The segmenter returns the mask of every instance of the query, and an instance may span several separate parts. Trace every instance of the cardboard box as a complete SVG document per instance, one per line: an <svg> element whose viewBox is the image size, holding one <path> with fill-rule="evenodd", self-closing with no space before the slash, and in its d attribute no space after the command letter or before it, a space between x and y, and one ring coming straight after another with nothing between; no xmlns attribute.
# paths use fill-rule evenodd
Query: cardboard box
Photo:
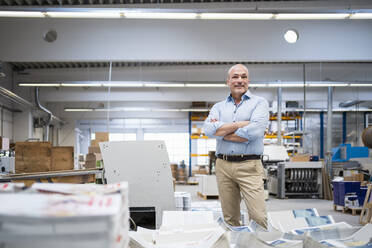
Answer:
<svg viewBox="0 0 372 248"><path fill-rule="evenodd" d="M0 138L0 150L9 150L9 138L1 137Z"/></svg>
<svg viewBox="0 0 372 248"><path fill-rule="evenodd" d="M93 147L98 147L99 149L99 142L100 142L102 141L95 140L91 140L91 142L90 146Z"/></svg>
<svg viewBox="0 0 372 248"><path fill-rule="evenodd" d="M97 167L96 162L97 161L87 161L86 160L85 165L84 167L88 169L89 168L96 168Z"/></svg>
<svg viewBox="0 0 372 248"><path fill-rule="evenodd" d="M15 173L25 173L40 172L51 171L52 167L52 146L50 142L16 142L15 151Z"/></svg>
<svg viewBox="0 0 372 248"><path fill-rule="evenodd" d="M102 160L102 155L99 153L90 153L86 155L86 161L98 161Z"/></svg>
<svg viewBox="0 0 372 248"><path fill-rule="evenodd" d="M95 135L95 140L99 141L100 142L104 142L109 141L109 133L107 132L96 132Z"/></svg>
<svg viewBox="0 0 372 248"><path fill-rule="evenodd" d="M64 146L60 147L52 147L52 161L51 170L54 171L69 170L73 170L74 168L74 147L70 146Z"/></svg>
<svg viewBox="0 0 372 248"><path fill-rule="evenodd" d="M309 162L310 160L310 155L308 154L299 154L290 158L291 162Z"/></svg>
<svg viewBox="0 0 372 248"><path fill-rule="evenodd" d="M88 152L91 153L101 153L100 148L99 146L91 146L89 147L88 148Z"/></svg>
<svg viewBox="0 0 372 248"><path fill-rule="evenodd" d="M363 174L354 174L350 176L344 176L344 181L358 181L363 182L364 176Z"/></svg>

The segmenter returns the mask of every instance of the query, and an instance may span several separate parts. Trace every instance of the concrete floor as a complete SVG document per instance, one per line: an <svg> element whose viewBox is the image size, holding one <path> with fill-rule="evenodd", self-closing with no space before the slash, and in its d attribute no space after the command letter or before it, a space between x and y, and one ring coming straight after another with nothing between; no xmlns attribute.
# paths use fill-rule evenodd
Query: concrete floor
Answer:
<svg viewBox="0 0 372 248"><path fill-rule="evenodd" d="M320 215L330 215L334 218L335 222L345 222L351 225L355 226L359 226L359 215L354 216L350 213L343 213L340 211L333 211L333 201L324 200L320 199L301 199L297 198L281 199L277 199L273 196L271 196L267 202L267 211L276 211L293 209L297 209L316 208ZM176 191L181 191L190 193L192 202L206 201L197 195L198 187L197 185L176 185ZM241 208L246 209L245 205L242 201ZM213 200L205 200L207 201L216 201L215 199Z"/></svg>

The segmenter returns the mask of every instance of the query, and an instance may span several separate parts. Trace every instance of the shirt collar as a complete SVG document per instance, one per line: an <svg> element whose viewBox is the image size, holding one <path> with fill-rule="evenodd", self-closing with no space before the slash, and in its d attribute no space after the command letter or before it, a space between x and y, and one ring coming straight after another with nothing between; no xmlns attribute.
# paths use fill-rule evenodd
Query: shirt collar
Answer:
<svg viewBox="0 0 372 248"><path fill-rule="evenodd" d="M243 101L246 100L250 99L252 95L250 91L248 89L247 91L243 96L242 94L242 99ZM231 94L227 97L226 101L228 102L230 101L234 102L232 97Z"/></svg>

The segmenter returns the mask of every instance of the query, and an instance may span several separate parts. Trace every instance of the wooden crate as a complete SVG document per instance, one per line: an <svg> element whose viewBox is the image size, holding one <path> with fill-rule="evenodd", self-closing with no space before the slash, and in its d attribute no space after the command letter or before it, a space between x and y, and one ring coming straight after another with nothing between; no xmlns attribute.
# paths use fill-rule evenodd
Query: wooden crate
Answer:
<svg viewBox="0 0 372 248"><path fill-rule="evenodd" d="M52 167L52 147L50 142L16 142L15 151L15 173L25 173L40 172L51 171Z"/></svg>
<svg viewBox="0 0 372 248"><path fill-rule="evenodd" d="M96 132L95 135L95 140L99 141L100 142L104 142L109 141L109 133L107 132Z"/></svg>
<svg viewBox="0 0 372 248"><path fill-rule="evenodd" d="M52 162L51 169L52 171L73 170L74 168L74 147L70 146L62 146L60 147L52 147Z"/></svg>

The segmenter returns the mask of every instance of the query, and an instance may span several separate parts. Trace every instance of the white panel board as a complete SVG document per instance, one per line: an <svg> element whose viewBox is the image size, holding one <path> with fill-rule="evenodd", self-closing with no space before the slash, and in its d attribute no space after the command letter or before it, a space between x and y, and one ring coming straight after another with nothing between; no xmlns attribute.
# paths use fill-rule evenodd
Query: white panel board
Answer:
<svg viewBox="0 0 372 248"><path fill-rule="evenodd" d="M155 207L156 211L156 223L157 229L160 225L163 210L175 210L173 184L169 159L164 141L121 141L119 142L101 142L100 146L104 163L106 179L108 183L114 183L124 181L129 182L129 207Z"/></svg>

